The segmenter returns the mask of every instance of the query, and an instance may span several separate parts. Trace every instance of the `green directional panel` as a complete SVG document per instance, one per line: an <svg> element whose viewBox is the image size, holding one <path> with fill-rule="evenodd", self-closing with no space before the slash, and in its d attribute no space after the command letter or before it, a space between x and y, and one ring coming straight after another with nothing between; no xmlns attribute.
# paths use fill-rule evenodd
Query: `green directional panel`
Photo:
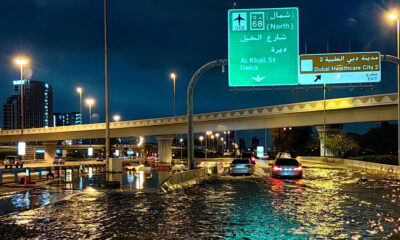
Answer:
<svg viewBox="0 0 400 240"><path fill-rule="evenodd" d="M276 85L298 85L299 45L298 8L279 8L277 9L234 9L228 11L228 53L229 75L229 87L235 87L271 86Z"/></svg>

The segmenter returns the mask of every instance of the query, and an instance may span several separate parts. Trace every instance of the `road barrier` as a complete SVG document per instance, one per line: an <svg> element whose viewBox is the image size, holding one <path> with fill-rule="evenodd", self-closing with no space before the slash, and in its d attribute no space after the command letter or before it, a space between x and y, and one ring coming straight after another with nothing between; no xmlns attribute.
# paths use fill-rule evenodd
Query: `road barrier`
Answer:
<svg viewBox="0 0 400 240"><path fill-rule="evenodd" d="M160 189L164 191L164 192L173 191L177 189L183 188L183 187L195 184L203 180L208 176L217 172L215 167L206 167L208 168L203 168L192 170L181 172L175 173L160 185Z"/></svg>
<svg viewBox="0 0 400 240"><path fill-rule="evenodd" d="M300 162L309 160L310 161L318 161L318 162L331 164L340 165L347 167L359 168L384 172L398 174L400 175L400 166L399 166L384 164L369 162L355 160L336 158L326 158L326 160L322 157L314 157L300 156L296 158L300 161Z"/></svg>

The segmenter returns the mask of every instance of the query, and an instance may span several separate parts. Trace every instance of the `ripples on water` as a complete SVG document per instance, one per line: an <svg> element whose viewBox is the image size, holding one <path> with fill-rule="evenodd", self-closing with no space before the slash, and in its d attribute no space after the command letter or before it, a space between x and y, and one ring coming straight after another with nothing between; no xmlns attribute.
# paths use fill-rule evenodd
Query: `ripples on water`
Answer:
<svg viewBox="0 0 400 240"><path fill-rule="evenodd" d="M175 239L308 239L383 239L399 227L400 180L376 177L374 181L364 179L362 173L339 170L307 169L303 180L276 180L269 178L227 177L209 180L190 188L168 194L152 193L123 193L109 192L89 187L60 201L41 207L15 214L4 215L0 220L0 234L4 237L43 238L90 238Z"/></svg>

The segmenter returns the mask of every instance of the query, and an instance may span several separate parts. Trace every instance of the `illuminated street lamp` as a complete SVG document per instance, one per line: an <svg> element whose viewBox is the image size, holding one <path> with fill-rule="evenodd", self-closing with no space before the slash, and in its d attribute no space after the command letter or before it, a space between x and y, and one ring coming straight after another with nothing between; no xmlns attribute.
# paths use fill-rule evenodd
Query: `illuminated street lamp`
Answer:
<svg viewBox="0 0 400 240"><path fill-rule="evenodd" d="M204 139L204 137L202 136L200 136L199 139L201 143L201 150L202 148L202 142Z"/></svg>
<svg viewBox="0 0 400 240"><path fill-rule="evenodd" d="M212 135L212 131L206 131L206 135L205 146L205 158L207 158L207 152L208 148L207 150L208 140L208 136Z"/></svg>
<svg viewBox="0 0 400 240"><path fill-rule="evenodd" d="M216 142L216 152L218 152L218 146L219 146L218 142L220 134L218 133L215 134Z"/></svg>
<svg viewBox="0 0 400 240"><path fill-rule="evenodd" d="M80 97L80 109L81 121L81 125L83 122L83 118L82 111L83 113L82 108L83 108L82 103L82 96L83 88L79 87L75 90L79 93Z"/></svg>
<svg viewBox="0 0 400 240"><path fill-rule="evenodd" d="M16 59L15 61L20 67L20 78L21 82L20 87L20 104L21 114L20 112L21 119L20 124L21 122L21 135L23 135L24 123L24 116L23 97L23 90L24 86L23 75L23 66L29 61L26 59ZM18 142L18 155L22 155L21 156L25 155L25 150L26 146L25 142Z"/></svg>
<svg viewBox="0 0 400 240"><path fill-rule="evenodd" d="M120 115L114 115L113 118L115 122L116 122L120 121L121 117Z"/></svg>
<svg viewBox="0 0 400 240"><path fill-rule="evenodd" d="M21 82L20 87L20 97L21 107L20 105L21 111L21 131L21 135L23 135L24 123L24 117L23 92L24 85L23 76L23 66L27 64L28 62L28 60L23 58L19 58L15 60L16 64L18 64L20 67L20 78Z"/></svg>
<svg viewBox="0 0 400 240"><path fill-rule="evenodd" d="M182 150L182 146L184 139L182 138L180 138L179 143L180 141L181 149L181 160L183 157Z"/></svg>
<svg viewBox="0 0 400 240"><path fill-rule="evenodd" d="M86 99L86 103L89 107L89 120L90 124L92 123L91 119L92 115L91 112L92 106L95 102L95 100L90 98L88 99Z"/></svg>
<svg viewBox="0 0 400 240"><path fill-rule="evenodd" d="M171 72L170 77L173 81L174 85L173 92L174 90L174 116L176 116L176 77L175 73L172 73Z"/></svg>
<svg viewBox="0 0 400 240"><path fill-rule="evenodd" d="M92 99L88 98L90 99L86 99L86 103L89 107L89 117L90 125L92 121L91 120L92 116L91 112L92 106L95 102L95 101L96 100ZM90 140L90 149L91 147L91 138Z"/></svg>
<svg viewBox="0 0 400 240"><path fill-rule="evenodd" d="M397 57L399 60L400 56L400 18L397 12L393 11L392 12L388 14L388 18L392 21L396 21L397 29ZM397 91L397 98L399 103L400 91L400 67L398 64L397 66L397 86L398 84ZM400 127L398 127L398 165L400 165ZM400 125L400 104L398 104L398 125Z"/></svg>

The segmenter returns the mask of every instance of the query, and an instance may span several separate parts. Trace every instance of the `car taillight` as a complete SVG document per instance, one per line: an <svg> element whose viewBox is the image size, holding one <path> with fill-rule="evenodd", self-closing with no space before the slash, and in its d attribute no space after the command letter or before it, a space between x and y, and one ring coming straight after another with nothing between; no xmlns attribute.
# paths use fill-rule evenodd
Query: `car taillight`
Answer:
<svg viewBox="0 0 400 240"><path fill-rule="evenodd" d="M282 171L282 168L277 166L274 166L273 169L273 171Z"/></svg>
<svg viewBox="0 0 400 240"><path fill-rule="evenodd" d="M256 158L255 157L251 157L251 161L254 162L256 161Z"/></svg>
<svg viewBox="0 0 400 240"><path fill-rule="evenodd" d="M298 167L293 170L297 171L302 171L302 166L298 166Z"/></svg>

